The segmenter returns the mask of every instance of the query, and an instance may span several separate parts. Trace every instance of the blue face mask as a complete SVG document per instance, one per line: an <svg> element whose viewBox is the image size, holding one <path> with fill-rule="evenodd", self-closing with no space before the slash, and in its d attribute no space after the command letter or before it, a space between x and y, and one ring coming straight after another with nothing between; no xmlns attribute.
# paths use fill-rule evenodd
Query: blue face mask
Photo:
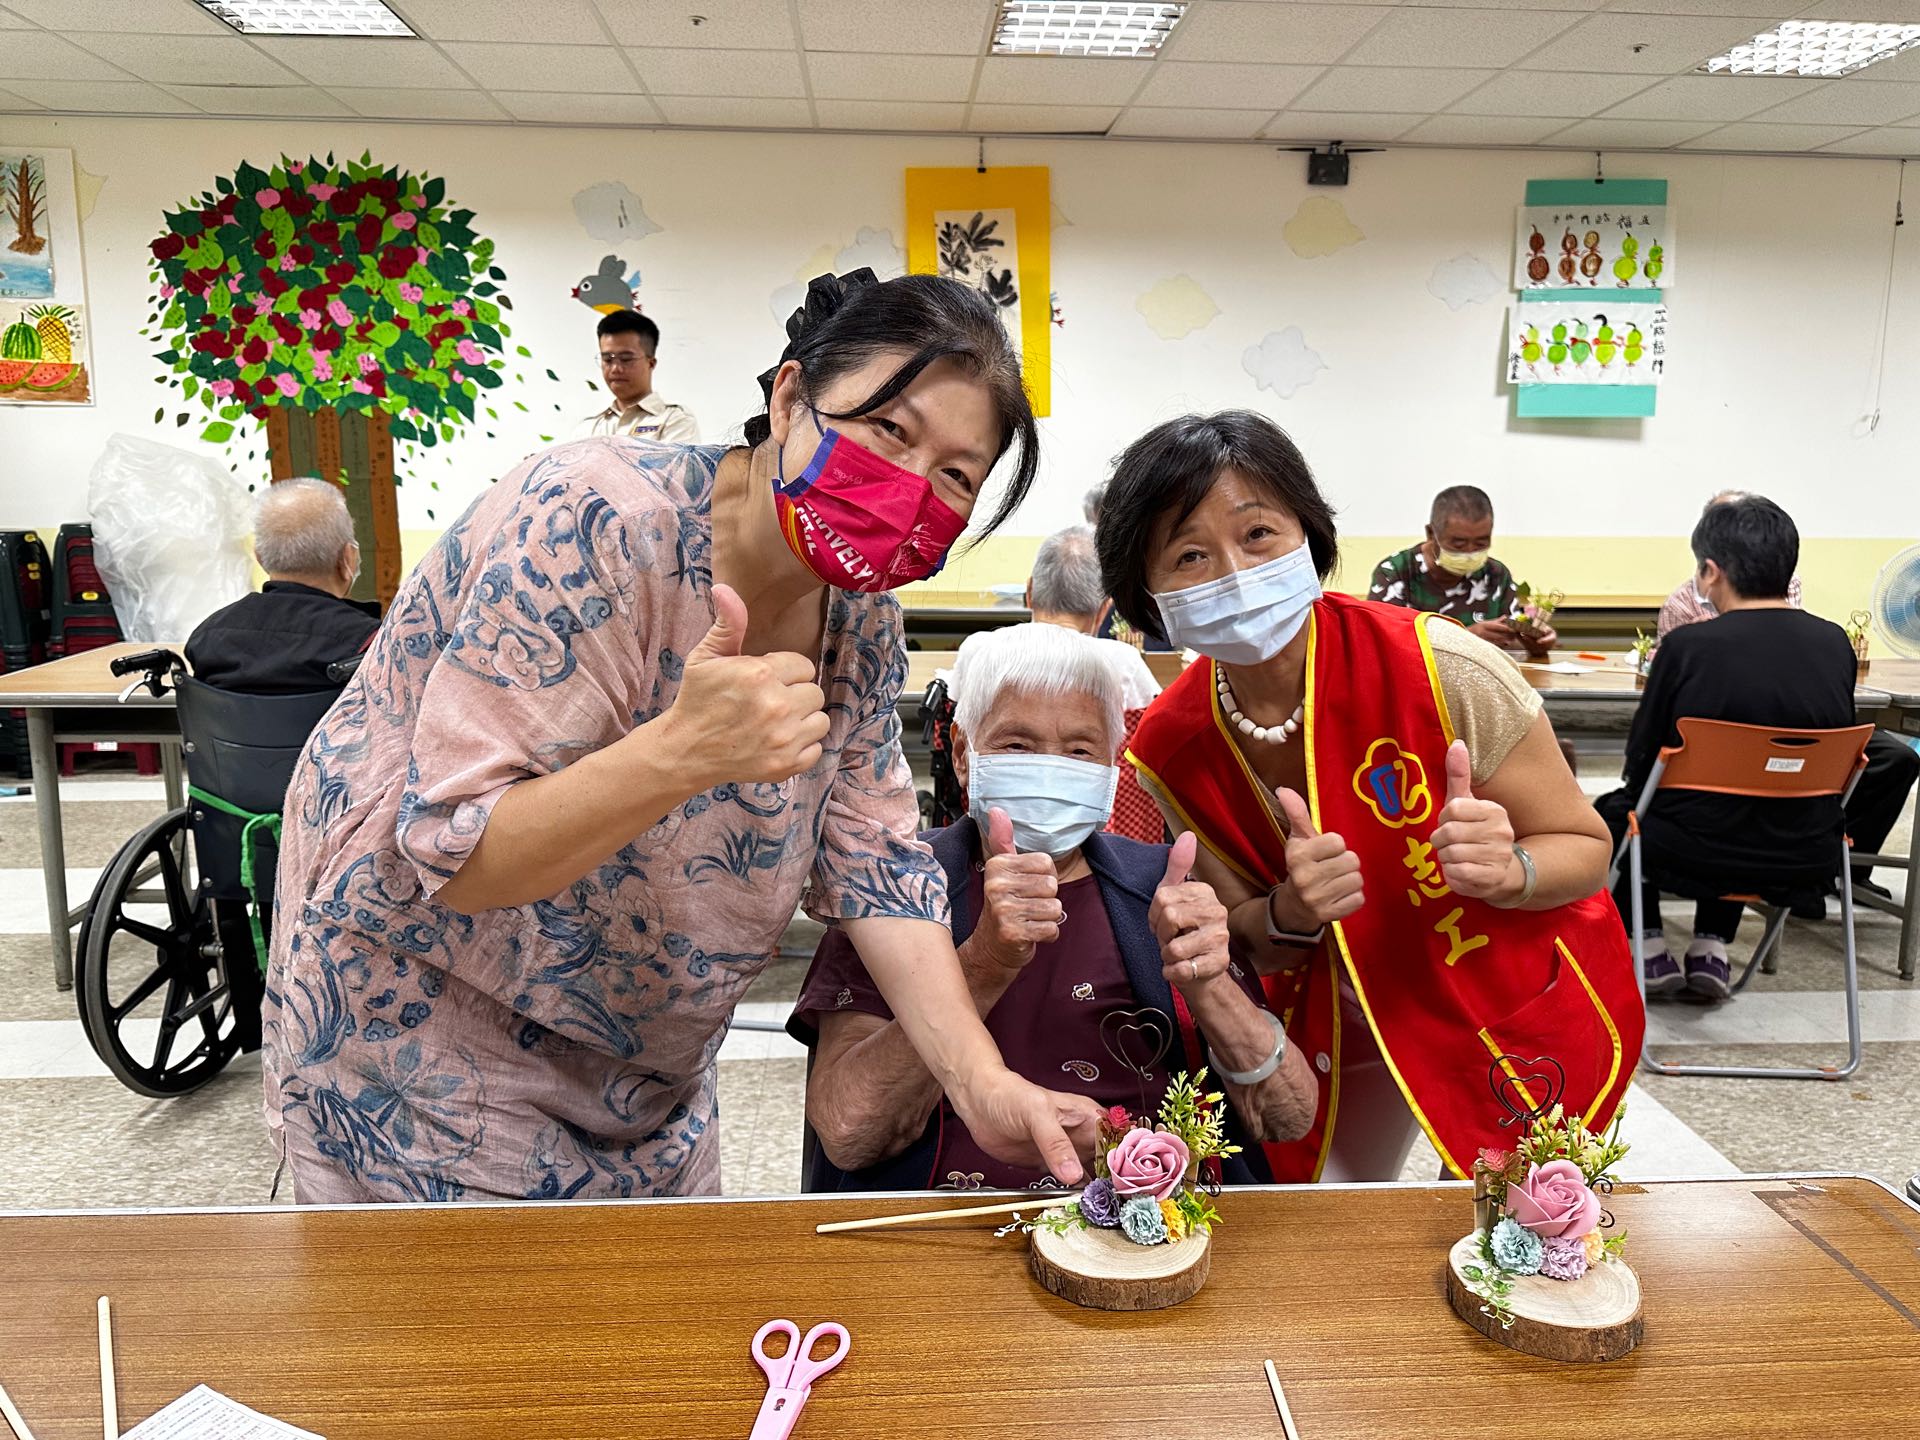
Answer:
<svg viewBox="0 0 1920 1440"><path fill-rule="evenodd" d="M1011 819L1016 850L1059 857L1072 851L1106 823L1111 811L1118 779L1117 767L1059 756L1024 754L972 755L969 776L969 812L984 834L988 831L990 809L1002 809Z"/></svg>
<svg viewBox="0 0 1920 1440"><path fill-rule="evenodd" d="M1322 589L1308 544L1303 545L1268 562L1181 590L1153 594L1169 641L1175 648L1189 648L1224 664L1247 666L1260 664L1276 655L1299 633Z"/></svg>

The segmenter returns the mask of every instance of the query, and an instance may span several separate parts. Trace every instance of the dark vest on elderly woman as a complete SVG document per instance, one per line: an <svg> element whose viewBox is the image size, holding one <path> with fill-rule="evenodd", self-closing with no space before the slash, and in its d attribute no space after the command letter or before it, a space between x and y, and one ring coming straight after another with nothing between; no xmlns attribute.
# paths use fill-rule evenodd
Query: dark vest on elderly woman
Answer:
<svg viewBox="0 0 1920 1440"><path fill-rule="evenodd" d="M1159 1010L1176 1039L1168 1056L1154 1067L1148 1102L1156 1106L1171 1072L1184 1069L1191 1075L1207 1065L1204 1036L1183 1027L1170 985L1163 977L1160 947L1147 921L1152 898L1166 870L1168 848L1097 832L1082 846L1132 995L1126 1005ZM1012 1069L1046 1088L1094 1093L1090 1085L1105 1072L1106 1087L1136 1109L1134 1084L1104 1052L1091 1062L1067 1052L1076 1044L1042 1024L1039 1048L1029 1041L1024 1054L995 1029L1005 1009L1097 1003L1090 985L1068 986L1059 966L1040 967L1038 958L1006 992L986 1020ZM980 1156L943 1099L917 1140L900 1153L853 1173L834 1167L808 1133L803 1165L805 1187L811 1191L919 1190L961 1185L977 1189L984 1181L955 1160L955 1154ZM818 1042L817 1016L852 1003L855 986L862 992L855 1008L874 1014L888 1013L848 941L830 931L815 960L787 1029L810 1048ZM965 816L951 826L922 834L946 873L954 944L964 944L978 921L976 860L979 834L973 819ZM1270 1178L1261 1146L1251 1141L1229 1103L1226 1132L1243 1152L1224 1161L1222 1180L1229 1184L1266 1183ZM1064 937L1042 949L1057 952L1070 942ZM1104 1090L1094 1096L1103 1104L1116 1103Z"/></svg>

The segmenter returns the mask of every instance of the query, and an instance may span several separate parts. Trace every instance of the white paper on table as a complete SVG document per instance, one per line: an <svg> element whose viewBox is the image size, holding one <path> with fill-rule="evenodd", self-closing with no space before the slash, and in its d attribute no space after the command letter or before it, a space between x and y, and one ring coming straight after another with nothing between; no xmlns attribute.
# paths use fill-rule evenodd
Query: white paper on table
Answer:
<svg viewBox="0 0 1920 1440"><path fill-rule="evenodd" d="M1585 666L1569 662L1517 662L1521 668L1559 674L1580 674L1593 673L1597 667Z"/></svg>
<svg viewBox="0 0 1920 1440"><path fill-rule="evenodd" d="M123 1435L121 1440L325 1440L320 1436L287 1424L249 1408L202 1384L162 1409Z"/></svg>

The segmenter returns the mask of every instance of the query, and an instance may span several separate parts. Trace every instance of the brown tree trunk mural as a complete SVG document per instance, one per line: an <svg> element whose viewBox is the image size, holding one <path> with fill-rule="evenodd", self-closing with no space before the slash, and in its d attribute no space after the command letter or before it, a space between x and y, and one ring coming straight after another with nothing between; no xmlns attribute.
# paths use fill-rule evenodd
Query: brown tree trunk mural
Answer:
<svg viewBox="0 0 1920 1440"><path fill-rule="evenodd" d="M46 239L38 233L37 224L46 218L44 176L36 173L28 157L21 157L12 169L5 172L3 186L6 210L18 233L8 249L25 254L38 254L46 247Z"/></svg>

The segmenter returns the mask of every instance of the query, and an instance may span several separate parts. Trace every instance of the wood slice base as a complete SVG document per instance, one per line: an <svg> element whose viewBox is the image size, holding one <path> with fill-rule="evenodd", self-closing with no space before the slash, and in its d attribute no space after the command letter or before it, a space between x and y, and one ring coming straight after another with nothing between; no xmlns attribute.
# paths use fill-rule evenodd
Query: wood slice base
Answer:
<svg viewBox="0 0 1920 1440"><path fill-rule="evenodd" d="M1509 1305L1515 1320L1509 1329L1481 1308L1489 1303L1468 1288L1461 1266L1481 1263L1478 1231L1457 1242L1450 1252L1446 1286L1449 1301L1456 1314L1488 1338L1524 1353L1565 1363L1618 1360L1636 1348L1643 1336L1640 1285L1635 1272L1621 1260L1605 1260L1577 1281L1566 1282L1538 1276L1516 1277Z"/></svg>
<svg viewBox="0 0 1920 1440"><path fill-rule="evenodd" d="M1137 1245L1115 1230L1085 1228L1057 1234L1036 1228L1030 1235L1030 1268L1036 1280L1051 1292L1083 1307L1111 1311L1135 1311L1170 1307L1189 1299L1203 1287L1210 1270L1210 1239L1202 1233L1177 1242L1150 1246Z"/></svg>

